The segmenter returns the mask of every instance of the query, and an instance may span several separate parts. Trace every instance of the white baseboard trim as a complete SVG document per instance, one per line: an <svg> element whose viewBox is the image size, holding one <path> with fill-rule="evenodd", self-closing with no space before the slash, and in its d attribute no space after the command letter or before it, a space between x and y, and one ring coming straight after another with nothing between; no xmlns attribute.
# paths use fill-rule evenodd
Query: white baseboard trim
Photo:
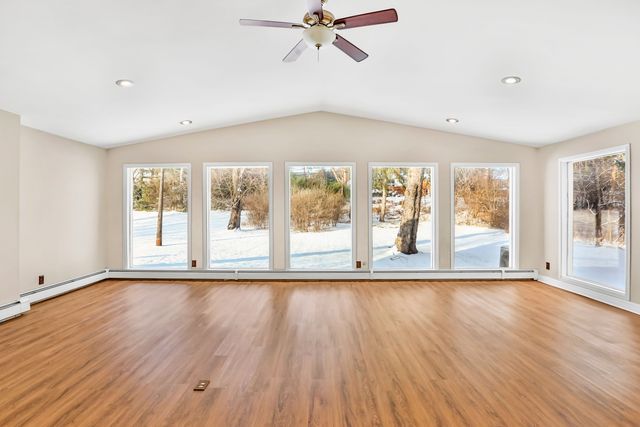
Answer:
<svg viewBox="0 0 640 427"><path fill-rule="evenodd" d="M156 270L109 270L109 279L143 279L198 280L375 280L506 280L537 279L538 275L536 270L443 270L403 272L381 271L376 272L356 271L237 271L175 270L168 271Z"/></svg>
<svg viewBox="0 0 640 427"><path fill-rule="evenodd" d="M85 287L109 278L109 273L107 269L99 272L51 285L21 294L20 302L26 302L33 304Z"/></svg>
<svg viewBox="0 0 640 427"><path fill-rule="evenodd" d="M608 295L560 280L550 277L541 275L537 280L542 283L561 289L589 298L605 304L631 312L636 314L640 314L640 304L618 298Z"/></svg>
<svg viewBox="0 0 640 427"><path fill-rule="evenodd" d="M28 301L19 301L0 307L0 323L13 318L19 316L23 313L30 310L30 305Z"/></svg>

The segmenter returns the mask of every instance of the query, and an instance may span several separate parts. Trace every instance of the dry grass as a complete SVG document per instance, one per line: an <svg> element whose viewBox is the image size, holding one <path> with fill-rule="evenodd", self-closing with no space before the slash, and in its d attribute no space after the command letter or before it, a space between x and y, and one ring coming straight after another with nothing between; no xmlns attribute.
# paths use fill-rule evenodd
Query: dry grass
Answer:
<svg viewBox="0 0 640 427"><path fill-rule="evenodd" d="M244 207L247 211L248 215L248 221L250 225L256 228L263 229L268 228L269 224L269 197L267 192L253 193L244 200Z"/></svg>

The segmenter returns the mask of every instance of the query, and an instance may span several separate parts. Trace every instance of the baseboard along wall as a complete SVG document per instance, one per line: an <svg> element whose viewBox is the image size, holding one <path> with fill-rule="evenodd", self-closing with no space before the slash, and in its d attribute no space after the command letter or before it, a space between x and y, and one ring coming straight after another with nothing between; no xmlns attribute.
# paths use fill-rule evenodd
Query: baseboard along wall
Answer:
<svg viewBox="0 0 640 427"><path fill-rule="evenodd" d="M30 305L109 279L172 280L223 280L227 281L254 280L367 280L375 281L384 280L537 280L542 283L580 295L640 315L640 304L613 297L547 276L539 276L536 270L531 270L442 270L405 272L379 271L371 272L349 271L319 271L315 272L303 271L221 271L199 270L105 270L71 280L51 285L22 294L19 301L0 307L0 322L16 317L30 310Z"/></svg>
<svg viewBox="0 0 640 427"><path fill-rule="evenodd" d="M582 287L574 284L550 277L542 275L538 277L538 281L545 284L577 294L605 304L631 312L636 314L640 314L640 304L629 301Z"/></svg>

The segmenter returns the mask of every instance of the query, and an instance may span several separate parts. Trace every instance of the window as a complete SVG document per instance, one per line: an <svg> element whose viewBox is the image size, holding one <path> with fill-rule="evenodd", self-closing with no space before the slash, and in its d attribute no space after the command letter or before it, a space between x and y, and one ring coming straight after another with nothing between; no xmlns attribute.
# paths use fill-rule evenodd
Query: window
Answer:
<svg viewBox="0 0 640 427"><path fill-rule="evenodd" d="M214 269L271 269L270 255L271 241L270 235L271 225L271 167L267 164L219 164L217 165L206 165L206 211L205 218L208 218L208 267Z"/></svg>
<svg viewBox="0 0 640 427"><path fill-rule="evenodd" d="M403 164L371 164L369 177L370 181L370 261L374 270L408 270L431 269L435 267L434 245L435 227L434 216L435 212L434 193L435 166L420 164L407 165Z"/></svg>
<svg viewBox="0 0 640 427"><path fill-rule="evenodd" d="M628 146L624 146L561 160L562 194L562 274L567 278L608 291L613 294L628 296L629 261L628 238L629 181Z"/></svg>
<svg viewBox="0 0 640 427"><path fill-rule="evenodd" d="M452 264L455 269L484 269L517 268L516 220L517 202L516 194L517 184L517 165L479 164L481 165L456 164L452 166L452 179L453 195L452 199L453 225L453 255Z"/></svg>
<svg viewBox="0 0 640 427"><path fill-rule="evenodd" d="M190 256L189 242L190 218L190 167L186 165L145 165L141 166L125 166L126 184L126 238L127 246L126 255L128 268L151 269L188 268Z"/></svg>
<svg viewBox="0 0 640 427"><path fill-rule="evenodd" d="M287 266L291 269L326 270L349 270L354 268L353 243L355 237L352 182L354 165L341 163L324 165L310 164L287 164L288 173L287 188L289 199L287 206L287 216L289 220L289 229L287 245Z"/></svg>

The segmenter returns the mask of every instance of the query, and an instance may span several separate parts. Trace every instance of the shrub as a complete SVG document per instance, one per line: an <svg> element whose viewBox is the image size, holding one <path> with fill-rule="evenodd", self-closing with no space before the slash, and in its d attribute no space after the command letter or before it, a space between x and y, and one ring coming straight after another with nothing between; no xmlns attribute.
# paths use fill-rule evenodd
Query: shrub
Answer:
<svg viewBox="0 0 640 427"><path fill-rule="evenodd" d="M293 228L297 231L319 231L336 225L342 215L344 207L346 203L344 198L330 189L324 188L294 188L291 199L291 221Z"/></svg>
<svg viewBox="0 0 640 427"><path fill-rule="evenodd" d="M248 214L248 222L250 226L260 229L268 228L269 224L269 197L267 192L262 192L258 193L253 193L245 198L243 205Z"/></svg>

